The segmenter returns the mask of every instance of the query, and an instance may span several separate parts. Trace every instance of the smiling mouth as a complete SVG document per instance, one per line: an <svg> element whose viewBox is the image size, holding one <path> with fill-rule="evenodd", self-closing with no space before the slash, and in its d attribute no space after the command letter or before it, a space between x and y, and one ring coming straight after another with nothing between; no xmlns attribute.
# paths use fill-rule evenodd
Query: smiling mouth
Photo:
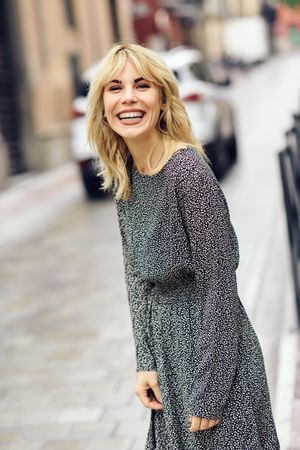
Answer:
<svg viewBox="0 0 300 450"><path fill-rule="evenodd" d="M145 113L141 112L133 111L135 112L126 112L118 114L118 118L122 121L123 120L134 120L141 119L144 117Z"/></svg>

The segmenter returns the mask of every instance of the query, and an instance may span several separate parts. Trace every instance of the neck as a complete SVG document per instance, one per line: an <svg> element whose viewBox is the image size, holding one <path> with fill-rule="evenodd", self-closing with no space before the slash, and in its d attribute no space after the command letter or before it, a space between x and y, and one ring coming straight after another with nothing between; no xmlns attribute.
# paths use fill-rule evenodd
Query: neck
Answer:
<svg viewBox="0 0 300 450"><path fill-rule="evenodd" d="M147 174L152 172L156 167L160 161L162 157L163 148L162 144L162 140L159 135L155 135L150 138L137 140L137 139L125 141L129 151L133 158L135 167L139 172Z"/></svg>

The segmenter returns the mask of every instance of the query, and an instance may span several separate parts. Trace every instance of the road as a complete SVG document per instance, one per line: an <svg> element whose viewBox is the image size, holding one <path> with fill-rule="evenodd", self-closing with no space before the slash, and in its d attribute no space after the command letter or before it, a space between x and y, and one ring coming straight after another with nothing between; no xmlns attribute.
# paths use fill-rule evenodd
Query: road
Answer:
<svg viewBox="0 0 300 450"><path fill-rule="evenodd" d="M71 167L68 184L40 190L40 196L30 218L30 208L7 209L4 221L6 245L0 257L1 296L0 309L1 340L0 383L0 450L142 450L150 413L140 405L134 394L135 366L133 345L123 273L121 245L114 205L111 200L87 204L82 194L79 178ZM278 368L280 347L284 335L295 326L294 307L290 297L291 286L286 228L277 157L277 153L284 145L284 133L292 123L291 114L300 108L300 52L277 57L239 77L229 93L235 103L240 155L238 163L221 184L227 199L233 224L239 240L241 259L237 273L240 296L258 334L264 352L274 411L278 395ZM64 201L51 201L51 188L61 200L65 194Z"/></svg>

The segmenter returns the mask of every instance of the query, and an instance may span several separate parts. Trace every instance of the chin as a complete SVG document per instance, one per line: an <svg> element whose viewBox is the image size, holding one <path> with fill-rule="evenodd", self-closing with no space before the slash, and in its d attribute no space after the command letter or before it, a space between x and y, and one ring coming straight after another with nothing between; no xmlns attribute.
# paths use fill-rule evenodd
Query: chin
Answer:
<svg viewBox="0 0 300 450"><path fill-rule="evenodd" d="M150 134L148 130L125 130L115 129L115 132L120 135L123 139L136 139L140 138L144 136L146 137Z"/></svg>

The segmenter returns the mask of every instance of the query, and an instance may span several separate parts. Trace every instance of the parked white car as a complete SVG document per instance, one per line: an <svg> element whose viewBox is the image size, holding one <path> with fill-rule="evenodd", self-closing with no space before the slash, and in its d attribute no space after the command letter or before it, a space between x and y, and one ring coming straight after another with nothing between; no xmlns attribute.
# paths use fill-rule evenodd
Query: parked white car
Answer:
<svg viewBox="0 0 300 450"><path fill-rule="evenodd" d="M184 47L179 47L159 54L177 78L180 94L190 118L196 138L205 145L207 153L211 161L216 178L220 179L237 158L237 150L233 111L230 103L226 98L224 91L229 82L226 78L215 80L211 75L212 71L208 63L204 62L200 52L195 49ZM97 69L99 63L94 65L83 74L82 83L79 94L73 101L72 110L71 135L71 147L73 155L78 163L86 193L89 198L98 197L104 194L100 189L100 181L95 172L95 165L97 158L87 143L86 130L86 119L87 97L90 81ZM214 71L214 76L219 75Z"/></svg>
<svg viewBox="0 0 300 450"><path fill-rule="evenodd" d="M235 129L234 114L233 108L229 99L227 92L230 81L220 66L214 66L209 62L204 60L200 51L196 49L185 47L177 47L167 52L160 54L168 66L174 73L178 81L179 90L192 124L193 130L196 137L206 148L207 153L211 160L214 171L217 178L221 178L231 164L237 160L237 146Z"/></svg>

